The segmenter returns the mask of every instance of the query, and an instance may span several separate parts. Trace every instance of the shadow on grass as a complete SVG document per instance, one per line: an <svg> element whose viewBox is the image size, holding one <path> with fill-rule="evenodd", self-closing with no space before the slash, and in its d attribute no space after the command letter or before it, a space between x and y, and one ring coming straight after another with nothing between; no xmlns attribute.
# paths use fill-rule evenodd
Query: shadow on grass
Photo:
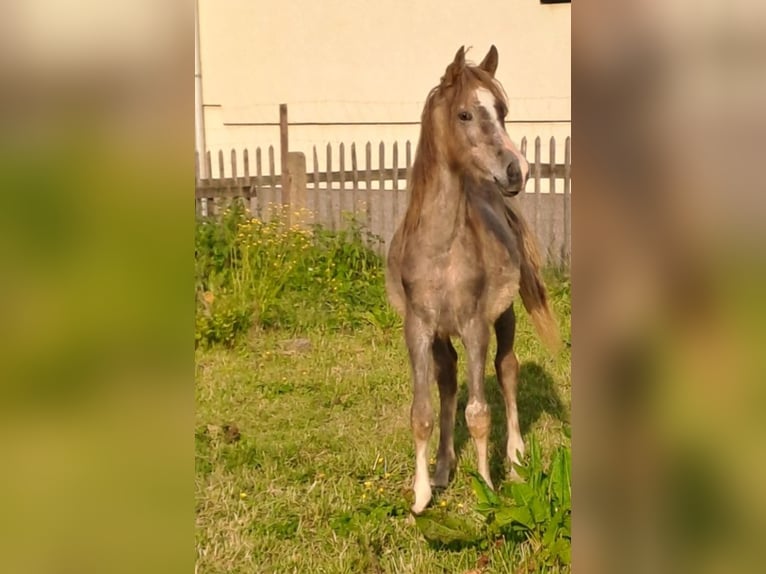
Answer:
<svg viewBox="0 0 766 574"><path fill-rule="evenodd" d="M526 441L526 435L534 423L538 421L543 413L547 413L561 422L568 423L569 417L557 391L553 379L541 366L534 362L527 362L521 365L517 393L517 408L521 432ZM490 474L495 484L501 484L506 478L505 457L507 434L505 403L495 374L485 376L485 391L487 400L490 406L492 421L490 439ZM458 460L466 446L473 449L464 416L467 399L467 385L461 385L458 394L458 407L455 428L455 449Z"/></svg>

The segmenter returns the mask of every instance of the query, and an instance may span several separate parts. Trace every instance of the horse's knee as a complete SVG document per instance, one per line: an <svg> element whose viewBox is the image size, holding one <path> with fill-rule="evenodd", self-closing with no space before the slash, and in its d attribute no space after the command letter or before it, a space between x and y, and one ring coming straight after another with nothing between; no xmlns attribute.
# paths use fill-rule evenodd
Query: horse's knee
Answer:
<svg viewBox="0 0 766 574"><path fill-rule="evenodd" d="M470 401L466 407L465 412L465 416L468 429L473 438L485 438L489 433L491 423L489 406L486 402Z"/></svg>
<svg viewBox="0 0 766 574"><path fill-rule="evenodd" d="M434 425L433 416L433 412L430 405L413 404L411 412L411 425L413 433L416 439L421 440L427 440L430 436Z"/></svg>

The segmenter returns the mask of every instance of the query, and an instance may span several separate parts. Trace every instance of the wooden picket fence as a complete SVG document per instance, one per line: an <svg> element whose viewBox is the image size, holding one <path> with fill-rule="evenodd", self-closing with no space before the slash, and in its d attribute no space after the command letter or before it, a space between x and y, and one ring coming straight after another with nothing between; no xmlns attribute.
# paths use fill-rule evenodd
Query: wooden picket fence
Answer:
<svg viewBox="0 0 766 574"><path fill-rule="evenodd" d="M393 143L389 160L386 146L382 141L377 147L377 163L373 169L373 145L368 142L364 148L363 166L355 144L351 144L348 155L342 142L334 155L331 145L327 143L322 170L318 150L313 148L310 169L303 152L288 152L281 163L280 172L276 172L274 147L270 145L264 156L260 147L255 149L253 167L248 149L242 151L240 164L236 151L231 149L228 159L230 163L226 177L225 153L221 150L217 153L217 177L210 177L213 172L212 156L209 150L203 158L196 154L196 194L197 214L202 217L213 216L223 203L235 197L243 198L254 217L268 220L279 208L302 224L318 224L333 229L340 229L353 217L380 240L375 247L383 253L407 207L408 197L406 183L413 157L411 144L407 140L402 159L398 143ZM541 162L541 138L534 139L532 159L527 156L527 138L521 140L521 150L530 163L531 175L525 191L517 196L525 216L536 234L543 256L549 263L568 267L571 254L571 137L565 139L563 163L556 163L556 140L550 138L548 162ZM542 181L547 181L547 190L542 191ZM209 177L201 178L202 168ZM562 180L561 189L557 188L557 180Z"/></svg>

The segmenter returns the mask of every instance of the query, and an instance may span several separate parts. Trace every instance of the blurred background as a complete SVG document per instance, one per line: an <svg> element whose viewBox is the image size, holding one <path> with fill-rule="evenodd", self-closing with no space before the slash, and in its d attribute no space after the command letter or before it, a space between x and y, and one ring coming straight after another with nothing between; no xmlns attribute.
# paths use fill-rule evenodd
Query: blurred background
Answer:
<svg viewBox="0 0 766 574"><path fill-rule="evenodd" d="M593 2L578 0L573 13L573 130L578 152L573 171L579 193L573 203L573 336L574 570L582 572L759 572L764 523L766 373L764 325L766 192L761 168L766 132L766 22L763 2Z"/></svg>
<svg viewBox="0 0 766 574"><path fill-rule="evenodd" d="M4 3L0 11L0 185L3 199L0 217L0 447L3 457L0 485L0 570L10 572L189 572L193 567L193 388L193 209L190 197L193 187L193 11L186 2L117 2L24 0Z"/></svg>

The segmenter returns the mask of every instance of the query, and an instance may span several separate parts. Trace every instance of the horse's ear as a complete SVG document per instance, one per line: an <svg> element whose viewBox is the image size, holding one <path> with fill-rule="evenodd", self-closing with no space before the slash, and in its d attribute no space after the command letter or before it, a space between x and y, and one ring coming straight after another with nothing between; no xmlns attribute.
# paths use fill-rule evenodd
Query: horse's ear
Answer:
<svg viewBox="0 0 766 574"><path fill-rule="evenodd" d="M464 67L465 63L465 46L461 46L457 52L453 61L453 65L460 68Z"/></svg>
<svg viewBox="0 0 766 574"><path fill-rule="evenodd" d="M480 68L486 71L490 76L494 77L498 64L499 57L498 56L498 52L495 46L496 45L492 45L489 50L487 54L480 64Z"/></svg>
<svg viewBox="0 0 766 574"><path fill-rule="evenodd" d="M465 66L465 47L461 46L457 52L453 61L446 69L443 77L442 78L442 83L448 85L452 83L455 79L463 70Z"/></svg>

